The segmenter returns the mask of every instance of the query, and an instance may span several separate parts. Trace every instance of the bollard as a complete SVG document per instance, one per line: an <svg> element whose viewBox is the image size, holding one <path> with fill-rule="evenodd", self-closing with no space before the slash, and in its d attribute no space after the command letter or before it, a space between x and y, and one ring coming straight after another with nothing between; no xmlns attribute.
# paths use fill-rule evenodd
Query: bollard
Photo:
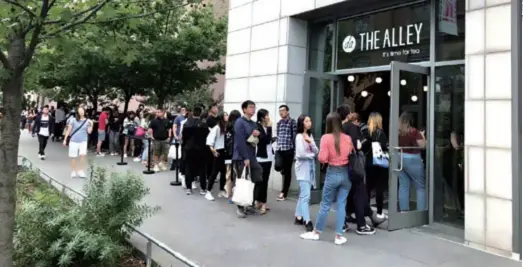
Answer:
<svg viewBox="0 0 523 267"><path fill-rule="evenodd" d="M179 154L179 148L180 144L177 142L175 143L176 151L176 156L175 163L176 161L175 176L175 181L170 182L170 185L173 186L181 186L182 184L179 180L179 171L180 167Z"/></svg>
<svg viewBox="0 0 523 267"><path fill-rule="evenodd" d="M151 169L151 149L152 151L151 142L151 138L147 138L149 147L148 148L148 154L147 165L147 169L143 171L143 174L147 174L147 175L156 173L152 170Z"/></svg>
<svg viewBox="0 0 523 267"><path fill-rule="evenodd" d="M117 163L117 165L122 166L124 166L128 164L127 162L124 162L124 146L120 146L121 148L121 158L120 162ZM124 139L125 141L125 137L124 135ZM130 139L129 142L130 144Z"/></svg>

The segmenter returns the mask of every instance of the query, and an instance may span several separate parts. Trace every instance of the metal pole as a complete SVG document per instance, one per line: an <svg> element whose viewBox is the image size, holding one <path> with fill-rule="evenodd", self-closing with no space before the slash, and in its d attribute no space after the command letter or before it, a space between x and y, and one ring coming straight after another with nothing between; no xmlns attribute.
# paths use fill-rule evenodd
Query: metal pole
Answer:
<svg viewBox="0 0 523 267"><path fill-rule="evenodd" d="M521 126L522 120L521 114L522 110L521 106L522 72L522 0L512 0L511 5L511 23L512 27L511 36L511 85L512 93L511 97L512 103L512 174L512 213L513 217L512 232L512 242L513 252L518 254L521 261L522 245L522 215L521 211L522 191L521 185L522 173L521 165L522 159L522 146L521 148L522 128Z"/></svg>
<svg viewBox="0 0 523 267"><path fill-rule="evenodd" d="M170 182L170 185L173 186L181 186L182 183L179 180L179 171L180 167L179 154L179 148L180 144L177 142L175 142L176 153L175 166L176 167L175 172L175 181Z"/></svg>
<svg viewBox="0 0 523 267"><path fill-rule="evenodd" d="M151 240L148 239L147 243L146 252L146 266L148 267L152 267L152 244Z"/></svg>
<svg viewBox="0 0 523 267"><path fill-rule="evenodd" d="M151 170L151 149L152 151L151 142L151 138L147 138L148 142L148 149L147 153L148 153L147 165L147 169L143 171L143 174L154 174L155 172Z"/></svg>
<svg viewBox="0 0 523 267"><path fill-rule="evenodd" d="M117 165L122 166L127 165L127 162L124 162L124 152L127 152L123 150L125 149L124 148L123 146L119 146L121 147L121 158L120 162L117 163ZM124 137L124 143L125 141L125 135ZM130 136L129 138L129 144L130 142Z"/></svg>

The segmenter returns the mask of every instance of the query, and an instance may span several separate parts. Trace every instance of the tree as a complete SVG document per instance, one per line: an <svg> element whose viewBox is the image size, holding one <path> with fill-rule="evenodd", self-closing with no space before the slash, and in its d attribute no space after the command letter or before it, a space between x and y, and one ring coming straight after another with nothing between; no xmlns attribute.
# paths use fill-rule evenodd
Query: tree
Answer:
<svg viewBox="0 0 523 267"><path fill-rule="evenodd" d="M24 75L33 58L38 45L43 41L52 43L54 38L59 38L62 34L77 30L82 30L89 34L90 29L101 23L123 23L130 18L141 18L153 15L161 10L150 12L148 7L153 7L162 0L136 1L114 0L85 0L81 1L61 0L0 0L0 66L0 85L3 93L4 117L0 123L0 267L12 267L14 218L15 204L15 191L17 167L18 144L20 135L19 127L20 111L24 89ZM197 0L191 0L185 3L171 9L185 9L185 6Z"/></svg>

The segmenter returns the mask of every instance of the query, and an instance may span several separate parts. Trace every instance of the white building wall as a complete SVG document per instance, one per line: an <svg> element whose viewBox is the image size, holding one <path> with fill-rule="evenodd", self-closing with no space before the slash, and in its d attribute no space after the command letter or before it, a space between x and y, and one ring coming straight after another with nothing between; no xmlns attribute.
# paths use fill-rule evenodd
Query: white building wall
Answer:
<svg viewBox="0 0 523 267"><path fill-rule="evenodd" d="M465 203L466 207L465 218L465 239L473 246L490 251L510 256L512 249L512 189L511 156L511 38L511 11L510 0L468 0L466 18L466 89L465 112L465 167L466 186Z"/></svg>

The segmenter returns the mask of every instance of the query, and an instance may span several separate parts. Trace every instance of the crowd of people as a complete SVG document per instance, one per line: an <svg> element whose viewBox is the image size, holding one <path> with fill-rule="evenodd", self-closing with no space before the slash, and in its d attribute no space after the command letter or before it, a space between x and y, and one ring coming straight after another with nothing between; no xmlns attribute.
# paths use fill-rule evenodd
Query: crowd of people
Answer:
<svg viewBox="0 0 523 267"><path fill-rule="evenodd" d="M85 160L90 139L94 138L97 156L106 156L103 152L104 144L109 148L109 155L115 156L123 152L123 157L132 156L138 162L148 163L148 156L152 154L151 164L155 172L166 171L170 168L180 171L184 189L188 196L197 191L209 201L214 201L213 188L219 174L219 197L233 203L238 179L247 178L255 185L252 191L252 202L247 205L236 203L236 214L240 219L252 214L265 214L270 211L267 198L269 177L274 163L274 169L282 174L282 187L276 201L287 201L294 171L299 188L294 223L304 228L303 239L318 240L320 234L325 228L326 220L332 204L336 203L336 229L335 244L344 244L347 240L343 235L349 228L349 222L357 225L355 232L361 235L370 235L376 233L374 227L388 219L384 212L384 193L388 183L388 136L383 129L382 116L378 113L371 113L366 124L361 122L358 114L351 111L348 105L343 105L326 117L325 133L321 137L319 147L311 133L314 123L309 115L302 115L295 119L290 117L288 105L281 105L275 131L269 111L264 109L256 110L256 104L249 100L242 103L240 109L227 112L220 112L217 104L211 104L207 111L199 106L191 108L181 107L177 116L169 116L162 110L151 111L141 107L135 112L130 110L123 119L116 110L105 108L95 120L88 118L83 107L78 107L68 116L45 106L36 116L22 123L22 128L28 127L31 133L37 135L40 144L39 157L45 159L45 148L49 137L61 141L68 147L72 170L71 177L85 177ZM416 187L418 211L425 209L425 172L420 152L426 145L424 133L413 126L412 114L405 113L400 116L399 135L399 145L403 147L418 147L403 152L403 169L399 177L399 211L409 211L409 196L411 183ZM320 186L316 180L317 165L324 176L320 209L313 224L310 213L311 190ZM168 155L173 148L180 148L180 158L169 163ZM370 197L375 190L376 212L371 208ZM372 225L368 225L366 217L370 218Z"/></svg>

